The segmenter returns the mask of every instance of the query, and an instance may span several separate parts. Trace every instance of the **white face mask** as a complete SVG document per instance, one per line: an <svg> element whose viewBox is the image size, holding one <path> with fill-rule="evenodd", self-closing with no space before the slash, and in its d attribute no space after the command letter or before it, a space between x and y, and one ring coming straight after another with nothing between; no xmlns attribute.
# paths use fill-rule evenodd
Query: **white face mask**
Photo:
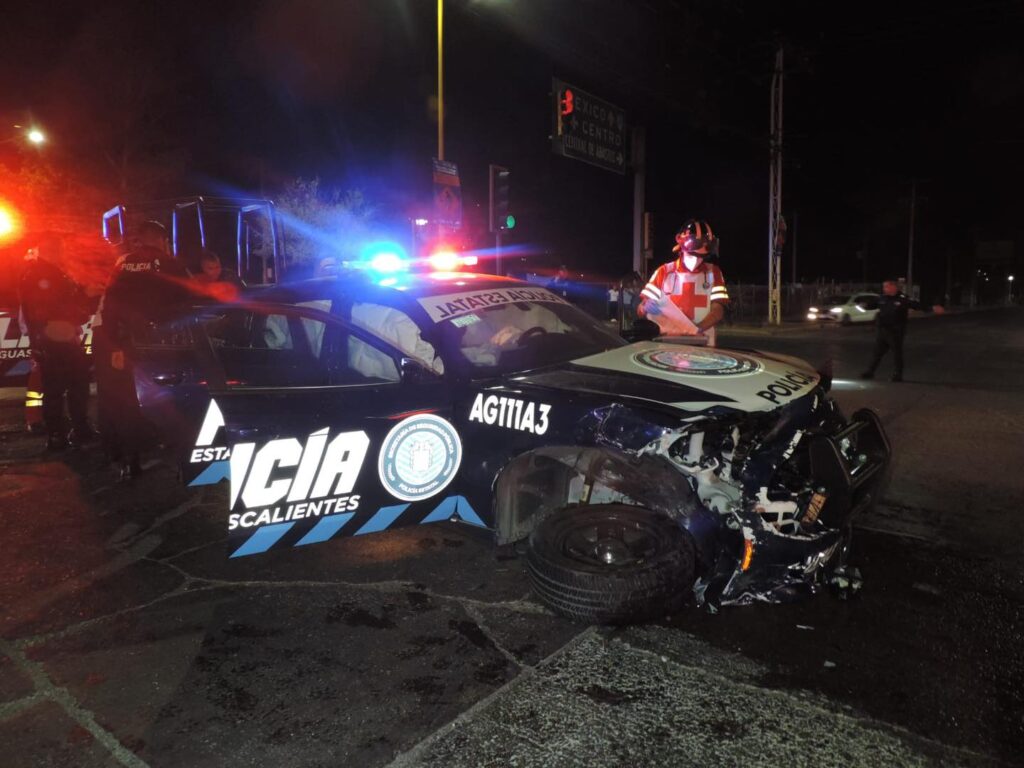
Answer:
<svg viewBox="0 0 1024 768"><path fill-rule="evenodd" d="M702 257L698 255L688 254L689 253L683 255L683 263L690 271L694 271L702 262Z"/></svg>

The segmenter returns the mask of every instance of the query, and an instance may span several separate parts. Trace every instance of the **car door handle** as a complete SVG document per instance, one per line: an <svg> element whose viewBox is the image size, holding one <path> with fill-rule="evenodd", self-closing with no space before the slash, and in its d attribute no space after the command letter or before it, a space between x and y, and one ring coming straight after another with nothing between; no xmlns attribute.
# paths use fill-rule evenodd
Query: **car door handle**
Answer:
<svg viewBox="0 0 1024 768"><path fill-rule="evenodd" d="M157 373L152 376L155 383L164 386L175 386L182 383L185 378L185 372L171 372L169 373Z"/></svg>

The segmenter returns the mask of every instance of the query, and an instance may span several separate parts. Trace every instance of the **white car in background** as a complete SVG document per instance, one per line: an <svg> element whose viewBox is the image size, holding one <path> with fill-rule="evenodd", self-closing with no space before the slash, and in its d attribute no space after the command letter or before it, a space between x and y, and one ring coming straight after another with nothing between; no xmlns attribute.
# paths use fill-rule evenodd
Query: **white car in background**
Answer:
<svg viewBox="0 0 1024 768"><path fill-rule="evenodd" d="M851 295L838 295L825 297L822 302L808 309L807 320L820 322L833 321L845 325L853 323L860 323L873 322L878 314L880 296L875 293L858 293Z"/></svg>

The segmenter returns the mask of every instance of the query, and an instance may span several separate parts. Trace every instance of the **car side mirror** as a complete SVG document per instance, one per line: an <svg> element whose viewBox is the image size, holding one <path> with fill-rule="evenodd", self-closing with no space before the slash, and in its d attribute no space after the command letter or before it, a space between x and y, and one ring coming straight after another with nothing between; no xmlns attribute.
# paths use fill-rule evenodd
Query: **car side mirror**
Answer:
<svg viewBox="0 0 1024 768"><path fill-rule="evenodd" d="M399 364L400 374L403 383L423 383L429 381L437 380L437 374L426 366L423 362L415 358L409 357L402 357Z"/></svg>

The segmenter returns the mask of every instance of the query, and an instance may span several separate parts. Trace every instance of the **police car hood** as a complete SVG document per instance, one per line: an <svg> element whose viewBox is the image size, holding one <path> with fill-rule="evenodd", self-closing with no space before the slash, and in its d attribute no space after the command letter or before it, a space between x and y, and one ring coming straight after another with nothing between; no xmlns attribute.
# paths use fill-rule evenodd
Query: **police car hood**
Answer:
<svg viewBox="0 0 1024 768"><path fill-rule="evenodd" d="M807 363L797 358L764 353L653 342L641 342L573 360L556 368L513 377L515 383L607 396L616 399L640 400L666 405L685 412L699 412L715 406L724 406L748 412L766 412L782 406L812 391L820 381L820 375Z"/></svg>

